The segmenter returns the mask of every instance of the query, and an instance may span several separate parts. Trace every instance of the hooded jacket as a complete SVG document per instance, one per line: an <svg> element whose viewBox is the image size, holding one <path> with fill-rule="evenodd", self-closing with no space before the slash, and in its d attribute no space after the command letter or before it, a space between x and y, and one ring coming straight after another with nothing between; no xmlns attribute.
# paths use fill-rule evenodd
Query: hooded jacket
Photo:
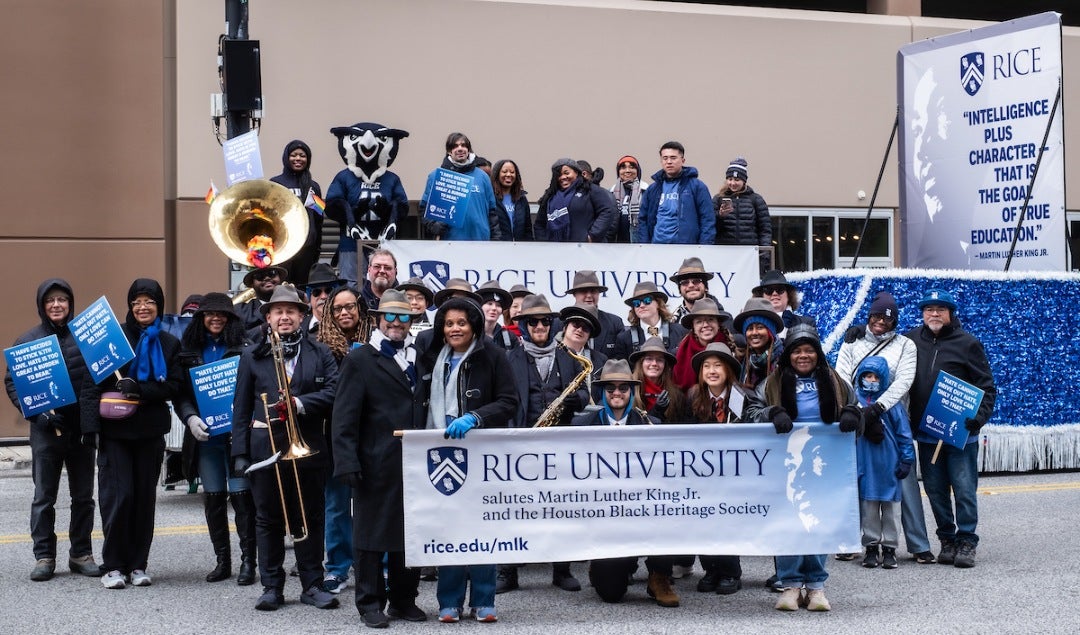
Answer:
<svg viewBox="0 0 1080 635"><path fill-rule="evenodd" d="M747 185L737 193L725 187L712 200L713 208L716 213L716 244L770 246L772 238L771 219L767 205L763 198ZM721 216L719 210L721 199L726 197L732 199L733 210L728 214Z"/></svg>
<svg viewBox="0 0 1080 635"><path fill-rule="evenodd" d="M321 197L322 191L319 183L313 180L311 176L312 153L310 147L302 140L292 140L283 149L282 161L283 169L281 174L269 179L291 190L302 202L306 202L309 192ZM299 260L295 269L289 266L289 280L302 286L306 283L309 267L318 259L318 250L321 245L324 216L305 206L308 217L308 233L301 253L307 253L307 258L293 258L286 264L292 264L292 260ZM306 168L301 172L294 171L289 161L289 154L296 149L302 149L309 159Z"/></svg>
<svg viewBox="0 0 1080 635"><path fill-rule="evenodd" d="M860 435L856 440L859 494L861 500L899 502L901 498L900 482L895 475L896 468L902 463L912 465L916 459L908 415L903 405L895 405L885 411L881 416L884 438L881 443L875 443ZM855 392L858 405L864 407L877 401L891 386L889 364L884 357L873 355L865 358L859 365L855 375ZM868 393L859 386L859 378L868 372L873 372L880 379L880 387L876 392Z"/></svg>
<svg viewBox="0 0 1080 635"><path fill-rule="evenodd" d="M697 168L685 166L675 179L668 179L662 169L651 176L653 182L644 193L639 216L637 242L644 243L689 244L713 244L716 236L715 216L707 186L699 180ZM677 181L678 205L676 219L658 217L661 197L664 189L664 184L669 181Z"/></svg>

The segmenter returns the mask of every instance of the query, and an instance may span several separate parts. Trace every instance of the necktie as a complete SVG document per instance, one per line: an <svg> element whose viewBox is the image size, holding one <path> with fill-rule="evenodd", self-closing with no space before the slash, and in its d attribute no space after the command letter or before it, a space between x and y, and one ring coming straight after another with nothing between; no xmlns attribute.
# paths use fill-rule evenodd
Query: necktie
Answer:
<svg viewBox="0 0 1080 635"><path fill-rule="evenodd" d="M659 331L658 327L655 326L651 326L647 328L647 331L650 337L655 337L659 335Z"/></svg>
<svg viewBox="0 0 1080 635"><path fill-rule="evenodd" d="M716 398L714 401L714 410L715 418L717 422L721 422L725 421L725 402L723 398Z"/></svg>

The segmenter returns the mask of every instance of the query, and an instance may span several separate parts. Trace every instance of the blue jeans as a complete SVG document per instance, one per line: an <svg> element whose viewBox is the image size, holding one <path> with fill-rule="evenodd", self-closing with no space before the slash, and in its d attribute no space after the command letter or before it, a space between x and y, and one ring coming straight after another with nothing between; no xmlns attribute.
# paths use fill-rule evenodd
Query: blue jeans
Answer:
<svg viewBox="0 0 1080 635"><path fill-rule="evenodd" d="M342 484L332 478L327 481L325 492L325 528L326 574L334 576L342 580L347 580L350 567L353 565L352 537L351 487Z"/></svg>
<svg viewBox="0 0 1080 635"><path fill-rule="evenodd" d="M205 493L235 493L250 490L249 481L243 477L231 477L230 457L226 454L227 446L225 434L199 443L198 450L198 474Z"/></svg>
<svg viewBox="0 0 1080 635"><path fill-rule="evenodd" d="M907 477L901 481L901 520L906 542L907 550L911 555L930 551L930 545L928 537L921 494L917 474L917 465L913 465Z"/></svg>
<svg viewBox="0 0 1080 635"><path fill-rule="evenodd" d="M978 544L977 525L978 443L969 443L961 450L949 445L943 445L935 465L930 463L936 444L919 443L919 456L923 473L923 482L937 525L936 534L940 540Z"/></svg>
<svg viewBox="0 0 1080 635"><path fill-rule="evenodd" d="M495 606L495 592L497 572L497 565L466 565L464 566L444 566L438 568L437 597L440 609L464 607L466 584L471 580L471 589L469 606L475 608Z"/></svg>
<svg viewBox="0 0 1080 635"><path fill-rule="evenodd" d="M804 586L808 589L823 589L825 580L829 577L825 567L827 555L800 555L798 556L779 556L775 557L778 577L785 588L798 588Z"/></svg>

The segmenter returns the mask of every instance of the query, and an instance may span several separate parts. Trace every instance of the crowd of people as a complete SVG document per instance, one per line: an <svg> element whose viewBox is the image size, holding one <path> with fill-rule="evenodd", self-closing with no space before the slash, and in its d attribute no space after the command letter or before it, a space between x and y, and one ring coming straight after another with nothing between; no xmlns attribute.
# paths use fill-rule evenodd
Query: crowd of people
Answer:
<svg viewBox="0 0 1080 635"><path fill-rule="evenodd" d="M147 586L157 485L173 409L185 427L185 475L201 480L213 565L205 579L212 584L234 576L227 506L232 505L240 548L237 584L263 587L254 608L273 611L285 604L287 538L292 537L302 604L333 609L355 571L355 605L365 626L385 627L392 618L420 622L429 616L417 603L420 578L437 579L438 621L455 622L468 615L482 622L497 621L496 595L520 589L514 565L468 565L421 571L405 564L400 429L438 429L451 439L464 439L472 429L530 426L771 423L780 435L800 426L838 425L857 447L863 567L897 568L900 524L914 562L975 566L977 536L977 434L992 412L996 390L982 344L959 326L957 299L945 289L929 289L918 302L923 324L901 335L897 300L885 291L876 294L864 323L849 330L834 368L825 356L813 317L799 312L799 291L778 271L766 271L739 313L732 315L708 290L713 275L699 257L688 257L671 276L681 295L672 299L651 282L639 283L625 299L626 317L599 311L598 298L609 291L593 271L576 271L564 308L520 285L506 290L493 280L476 287L456 278L435 292L418 279L398 281L395 254L378 248L368 254L364 284L354 286L325 262L311 265L302 286L289 283L287 267L268 267L249 274L254 297L241 305L215 291L187 301L198 307L179 338L162 329L164 293L157 281L137 278L129 288L122 327L136 357L101 385L92 381L68 325L76 312L73 287L61 279L45 280L34 297L41 321L17 342L57 335L79 401L30 420L35 492L31 512L35 582L53 578L56 568L55 508L62 469L67 469L71 496L69 570L98 578L106 589ZM706 593L733 594L743 588L739 553L645 557L648 595L663 608L681 603L674 581L702 568L696 589ZM935 440L916 429L939 371L943 370L986 391L976 416L964 422L971 439L964 450L946 446L934 462ZM827 554L775 557L776 572L766 586L780 593L776 609L826 611ZM231 433L213 435L198 406L188 369L238 355ZM622 600L638 557L589 561L583 569L592 588L606 603ZM554 562L551 584L570 592L582 590L580 563ZM919 497L918 464L931 505L940 549L933 554ZM92 554L95 462L103 535L100 566ZM132 413L117 415L99 405L115 394L138 405ZM311 453L303 459L274 462L284 452ZM5 382L13 404L19 399L9 372Z"/></svg>

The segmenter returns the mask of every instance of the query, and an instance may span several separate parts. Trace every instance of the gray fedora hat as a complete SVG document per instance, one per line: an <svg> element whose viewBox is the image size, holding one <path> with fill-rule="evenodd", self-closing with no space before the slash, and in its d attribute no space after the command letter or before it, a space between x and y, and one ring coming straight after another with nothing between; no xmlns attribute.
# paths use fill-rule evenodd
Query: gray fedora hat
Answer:
<svg viewBox="0 0 1080 635"><path fill-rule="evenodd" d="M731 377L729 378L732 384L736 382L741 373L741 365L735 357L727 344L720 342L712 342L706 346L704 350L698 352L692 357L691 362L695 375L700 375L700 370L704 360L710 357L719 357L722 362L726 364L731 372Z"/></svg>
<svg viewBox="0 0 1080 635"><path fill-rule="evenodd" d="M446 300L456 295L463 295L472 299L479 305L483 304L480 296L475 293L471 284L461 278L450 278L442 289L435 293L434 298L435 305L440 305Z"/></svg>
<svg viewBox="0 0 1080 635"><path fill-rule="evenodd" d="M601 292L606 292L608 288L600 283L597 275L594 270L580 270L575 273L572 286L567 291L567 293L572 293L576 291L582 291L592 289L597 289Z"/></svg>
<svg viewBox="0 0 1080 635"><path fill-rule="evenodd" d="M568 323L570 319L576 319L583 320L589 323L591 330L591 336L595 337L601 333L602 327L598 317L597 309L593 306L580 303L575 304L564 308L559 312L559 317L564 323Z"/></svg>
<svg viewBox="0 0 1080 635"><path fill-rule="evenodd" d="M301 312L306 314L310 308L308 304L302 300L296 288L291 284L284 283L275 287L270 300L259 307L260 313L265 317L273 305L278 304L291 304L296 306Z"/></svg>
<svg viewBox="0 0 1080 635"><path fill-rule="evenodd" d="M491 280L481 285L476 291L481 300L481 306L492 298L499 303L503 310L509 309L512 303L513 299L510 293L503 289L501 287L497 281Z"/></svg>
<svg viewBox="0 0 1080 635"><path fill-rule="evenodd" d="M419 316L420 312L415 312L402 291L395 289L388 289L382 293L379 303L378 308L370 311L374 313L385 313L404 314L413 317Z"/></svg>
<svg viewBox="0 0 1080 635"><path fill-rule="evenodd" d="M655 283L651 281L644 281L636 284L631 295L623 301L628 306L633 307L632 300L643 298L647 296L651 296L663 303L667 303L669 296L659 289Z"/></svg>
<svg viewBox="0 0 1080 635"><path fill-rule="evenodd" d="M713 278L714 274L705 270L702 260L697 257L689 257L684 260L678 271L670 276L670 279L677 283L686 278L696 277L701 278L707 281Z"/></svg>
<svg viewBox="0 0 1080 635"><path fill-rule="evenodd" d="M692 330L693 322L696 317L715 317L721 325L733 317L725 311L720 310L716 302L708 298L703 298L694 302L691 311L682 317L680 322L683 327Z"/></svg>
<svg viewBox="0 0 1080 635"><path fill-rule="evenodd" d="M409 279L405 282L398 285L396 289L403 292L409 290L416 291L424 295L425 298L429 307L434 304L434 292L424 284L422 279L418 277L414 277Z"/></svg>

